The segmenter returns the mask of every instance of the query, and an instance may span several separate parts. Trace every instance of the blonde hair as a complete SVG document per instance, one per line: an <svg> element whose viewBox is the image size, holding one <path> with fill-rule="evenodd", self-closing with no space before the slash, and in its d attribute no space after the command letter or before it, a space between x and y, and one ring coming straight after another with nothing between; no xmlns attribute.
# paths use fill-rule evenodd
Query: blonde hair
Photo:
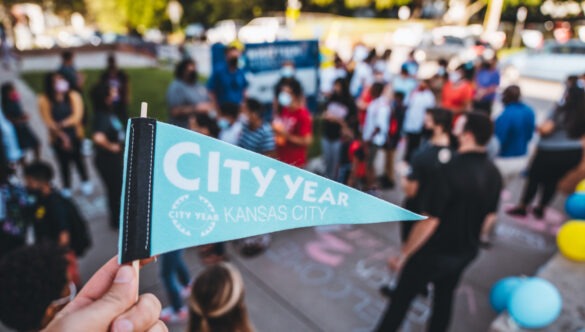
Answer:
<svg viewBox="0 0 585 332"><path fill-rule="evenodd" d="M242 277L236 267L229 263L221 263L209 267L198 276L194 283L191 296L189 300L190 317L188 331L193 332L253 332L254 330L250 324L244 300L244 285Z"/></svg>

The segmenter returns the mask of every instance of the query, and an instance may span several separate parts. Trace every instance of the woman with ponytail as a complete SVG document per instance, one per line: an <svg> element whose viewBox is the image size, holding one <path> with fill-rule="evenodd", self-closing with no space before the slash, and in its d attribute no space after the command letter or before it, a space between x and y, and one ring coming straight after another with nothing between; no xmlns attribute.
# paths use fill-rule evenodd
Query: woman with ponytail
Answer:
<svg viewBox="0 0 585 332"><path fill-rule="evenodd" d="M195 281L192 288L192 292L189 301L189 321L188 332L253 332L254 330L249 320L247 310L244 301L244 286L242 277L239 271L231 263L221 263L209 267L200 274Z"/></svg>

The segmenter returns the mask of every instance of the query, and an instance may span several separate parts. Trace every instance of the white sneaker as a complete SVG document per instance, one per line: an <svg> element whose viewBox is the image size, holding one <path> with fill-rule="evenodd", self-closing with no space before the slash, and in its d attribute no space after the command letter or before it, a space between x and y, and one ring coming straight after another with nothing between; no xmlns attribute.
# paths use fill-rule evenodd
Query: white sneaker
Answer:
<svg viewBox="0 0 585 332"><path fill-rule="evenodd" d="M81 188L81 192L86 196L88 196L92 194L94 189L93 183L89 181L86 181L82 183Z"/></svg>
<svg viewBox="0 0 585 332"><path fill-rule="evenodd" d="M66 198L70 198L72 197L72 193L70 188L65 188L61 189L61 195Z"/></svg>
<svg viewBox="0 0 585 332"><path fill-rule="evenodd" d="M172 306L167 306L161 310L160 320L167 324L185 323L188 319L188 311L186 307L182 307L179 312L175 312Z"/></svg>

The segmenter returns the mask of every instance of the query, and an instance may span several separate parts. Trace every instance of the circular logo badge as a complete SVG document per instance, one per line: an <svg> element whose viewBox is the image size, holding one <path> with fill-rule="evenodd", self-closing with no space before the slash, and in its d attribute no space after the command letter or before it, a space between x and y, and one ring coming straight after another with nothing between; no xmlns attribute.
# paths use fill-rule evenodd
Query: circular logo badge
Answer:
<svg viewBox="0 0 585 332"><path fill-rule="evenodd" d="M174 202L170 211L169 212L169 218L178 231L187 236L192 236L192 234L198 234L202 237L209 235L214 229L219 220L219 216L211 202L204 197L200 195L196 197L187 194L181 196Z"/></svg>
<svg viewBox="0 0 585 332"><path fill-rule="evenodd" d="M443 149L441 149L438 154L438 159L442 164L446 164L447 163L451 160L452 156L452 152L449 149L445 148Z"/></svg>

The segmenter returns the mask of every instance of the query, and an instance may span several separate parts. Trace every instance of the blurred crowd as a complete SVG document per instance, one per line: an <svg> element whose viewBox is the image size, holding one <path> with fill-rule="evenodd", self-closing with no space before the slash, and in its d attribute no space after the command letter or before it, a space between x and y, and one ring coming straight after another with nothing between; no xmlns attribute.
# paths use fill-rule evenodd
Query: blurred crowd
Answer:
<svg viewBox="0 0 585 332"><path fill-rule="evenodd" d="M309 167L308 148L320 143L319 174L381 198L382 191L399 187L404 195L403 207L429 217L427 221L402 224L402 249L399 255L388 259L389 268L402 271L397 286L383 285L381 293L393 299L379 324L378 331L397 331L415 295L428 293L428 284L434 284L434 308L430 323L432 332L448 329L454 291L461 276L481 248L491 247L500 197L506 185L523 177L527 178L519 203L506 213L522 217L530 213L537 219L546 218L546 209L551 203L560 181L583 162L583 135L585 131L585 77L568 77L563 94L542 123L537 124L534 110L523 101L519 86L502 86L496 59L481 59L452 68L447 58L439 61L435 73L423 78L412 52L396 73L390 69L391 49L380 53L359 44L349 63L336 56L332 67L321 70L319 108L310 111L293 62L283 62L279 79L274 85L272 102L265 105L247 93L248 80L240 64L241 50L231 46L225 48L225 65L216 67L204 85L199 75L197 63L186 51L174 71L174 79L166 90L169 123L207 135L303 169ZM56 312L71 300L81 285L76 260L90 247L91 239L85 220L71 198L78 193L90 196L98 179L92 178L86 164L90 154L107 194L110 228L117 230L122 182L123 154L131 87L128 75L117 67L115 56L109 55L106 68L95 85L86 88L84 76L74 67L74 53L63 52L62 65L46 75L37 106L49 137L37 133L20 99L17 87L9 82L2 86L0 121L0 259L0 293L9 295L0 297L0 321L19 330L36 330L50 323ZM198 248L201 260L208 267L193 283L181 250L161 255L160 273L170 306L163 308L159 318L166 323L189 322L189 331L252 331L243 300L243 282L237 270L229 263L223 242ZM235 241L234 245L243 256L259 255L270 246L270 234ZM56 185L52 163L40 159L46 144L54 155L61 185ZM42 286L18 276L39 272L48 277ZM39 288L32 307L23 287ZM72 180L72 167L80 174L77 188ZM93 106L90 117L87 101Z"/></svg>

